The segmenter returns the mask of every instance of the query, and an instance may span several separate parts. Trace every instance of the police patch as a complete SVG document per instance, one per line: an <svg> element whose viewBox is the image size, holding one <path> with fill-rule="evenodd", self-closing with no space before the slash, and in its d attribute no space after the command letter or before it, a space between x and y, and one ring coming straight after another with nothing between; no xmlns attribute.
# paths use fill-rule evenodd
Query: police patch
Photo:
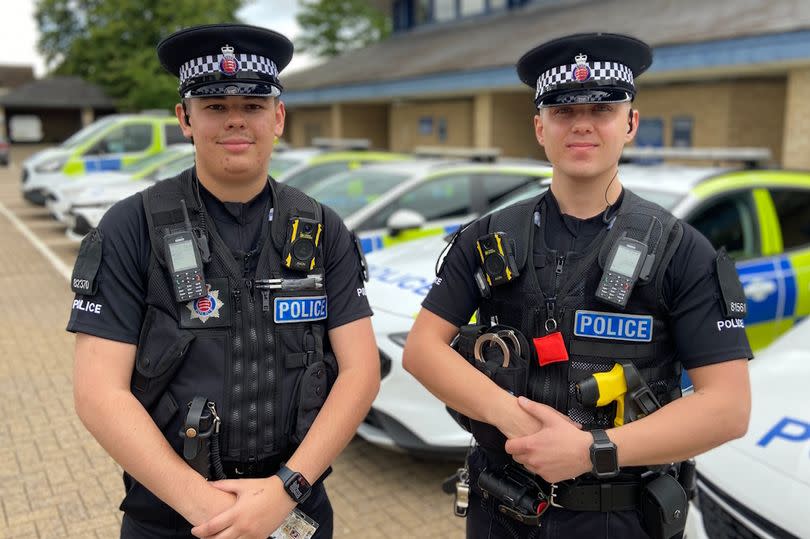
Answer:
<svg viewBox="0 0 810 539"><path fill-rule="evenodd" d="M622 340L638 342L650 342L652 338L652 331L653 317L648 315L631 315L578 310L575 316L574 334L583 337Z"/></svg>
<svg viewBox="0 0 810 539"><path fill-rule="evenodd" d="M327 296L315 296L313 297L283 297L274 299L274 319L275 323L284 323L307 322L322 320L327 318Z"/></svg>
<svg viewBox="0 0 810 539"><path fill-rule="evenodd" d="M186 305L190 312L190 319L199 319L203 324L210 318L219 318L219 312L223 305L223 301L219 297L219 290L211 290L211 284L207 285L208 291L208 295L188 302Z"/></svg>

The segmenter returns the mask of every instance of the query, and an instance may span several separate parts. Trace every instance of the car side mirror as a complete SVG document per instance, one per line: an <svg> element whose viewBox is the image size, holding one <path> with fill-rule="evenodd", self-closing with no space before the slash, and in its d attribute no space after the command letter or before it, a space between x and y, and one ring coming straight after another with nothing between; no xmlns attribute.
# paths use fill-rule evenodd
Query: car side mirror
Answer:
<svg viewBox="0 0 810 539"><path fill-rule="evenodd" d="M386 223L386 227L391 235L395 236L406 230L417 229L421 228L426 222L426 218L416 211L408 209L398 209L389 217Z"/></svg>

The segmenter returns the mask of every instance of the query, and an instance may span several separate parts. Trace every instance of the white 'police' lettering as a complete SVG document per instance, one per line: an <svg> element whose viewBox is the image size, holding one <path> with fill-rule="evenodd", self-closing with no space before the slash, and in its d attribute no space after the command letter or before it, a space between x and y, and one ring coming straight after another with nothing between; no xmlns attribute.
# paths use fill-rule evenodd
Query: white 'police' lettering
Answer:
<svg viewBox="0 0 810 539"><path fill-rule="evenodd" d="M276 298L274 301L274 319L276 323L288 323L323 320L327 318L327 296L318 296L316 297L294 297Z"/></svg>
<svg viewBox="0 0 810 539"><path fill-rule="evenodd" d="M361 287L363 288L358 288L356 289L357 295L358 297L365 296L366 296L366 291L365 287Z"/></svg>
<svg viewBox="0 0 810 539"><path fill-rule="evenodd" d="M94 314L101 314L102 304L98 303L90 302L86 302L82 300L77 299L73 301L72 309L86 312Z"/></svg>
<svg viewBox="0 0 810 539"><path fill-rule="evenodd" d="M650 342L652 338L652 316L646 315L630 315L579 310L575 314L574 334L578 336L605 339L612 339L642 342Z"/></svg>
<svg viewBox="0 0 810 539"><path fill-rule="evenodd" d="M722 332L725 329L744 328L744 321L741 319L729 319L727 320L717 320L717 326L718 332Z"/></svg>

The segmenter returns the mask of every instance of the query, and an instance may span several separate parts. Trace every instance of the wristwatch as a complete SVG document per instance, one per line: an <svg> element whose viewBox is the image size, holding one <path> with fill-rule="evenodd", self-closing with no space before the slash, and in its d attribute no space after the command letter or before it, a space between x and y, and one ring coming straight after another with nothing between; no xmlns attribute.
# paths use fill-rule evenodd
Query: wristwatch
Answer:
<svg viewBox="0 0 810 539"><path fill-rule="evenodd" d="M590 448L590 457L592 465L592 474L599 479L605 479L617 476L619 472L617 449L616 445L612 442L604 430L598 429L590 431L594 440Z"/></svg>
<svg viewBox="0 0 810 539"><path fill-rule="evenodd" d="M282 465L276 474L282 481L285 490L294 501L299 504L304 502L309 496L311 492L311 485L302 474L291 470L284 465Z"/></svg>

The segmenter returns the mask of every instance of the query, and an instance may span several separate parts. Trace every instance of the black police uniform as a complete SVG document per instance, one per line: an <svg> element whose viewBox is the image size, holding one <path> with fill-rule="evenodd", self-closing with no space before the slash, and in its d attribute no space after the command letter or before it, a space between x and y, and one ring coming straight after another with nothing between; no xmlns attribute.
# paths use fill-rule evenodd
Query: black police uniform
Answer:
<svg viewBox="0 0 810 539"><path fill-rule="evenodd" d="M183 455L185 439L181 436L189 402L199 395L214 403L221 418L220 451L224 474L230 478L271 477L305 436L337 375L337 364L328 342L327 331L372 314L363 293L363 264L357 242L334 211L269 178L264 190L247 203L222 202L205 189L191 169L114 205L82 244L74 273L83 284L74 301L67 330L138 345L132 388L176 452ZM164 64L190 60L181 79L181 96L216 95L217 89L229 95L279 95L277 71L288 62L292 47L286 39L267 30L239 25L217 25L179 32L162 43ZM201 238L197 243L205 260L206 296L189 301L175 301L161 235L185 227L180 200L186 204L190 223ZM190 523L125 473L122 537L190 537ZM312 265L303 272L286 267L282 255L292 218L309 217L321 227ZM309 498L298 507L320 525L315 537L332 537L332 509L320 478L313 486ZM300 280L314 274L323 282L290 291L262 287L272 279ZM236 65L206 60L206 50L228 46L226 55L236 57Z"/></svg>
<svg viewBox="0 0 810 539"><path fill-rule="evenodd" d="M634 362L662 405L680 396L679 381L682 367L687 369L752 356L743 328L718 330L717 322L729 316L720 301L724 298L716 269L719 257L709 242L692 227L671 217L668 213L625 190L610 210L586 220L562 214L552 192L474 222L460 233L448 253L423 307L453 324L463 327L478 308L482 324L496 321L520 330L530 342L559 330L568 352L564 360L541 363L539 349L532 349L525 395L569 415L589 430L610 428L611 410L587 410L575 400L574 384L592 373L608 371L619 358ZM569 495L570 508L552 506L540 517L541 527L525 525L499 511L497 499L483 496L477 480L483 469L499 467L510 460L502 448L503 439L488 440L487 430L475 432L479 446L469 457L470 491L467 537L647 537L637 499L642 469L625 470L609 483L628 485L612 503L598 497L602 483L587 474L563 486L582 487L580 499ZM524 81L537 81L537 106L631 100L635 92L631 78L649 65L649 54L633 40L619 36L588 36L567 37L537 48L525 56L517 68ZM636 285L624 310L594 299L607 249L622 232L633 233L640 223L641 241L647 230L657 230L647 241L657 256L648 283ZM494 232L511 228L513 241L523 228L527 230L515 245L519 277L505 284L490 287L485 299L474 276L482 266L477 240ZM651 318L645 338L617 333L585 334L577 324L584 317L606 319L617 314L637 320ZM591 79L572 81L574 71L585 63ZM545 494L550 495L551 485L536 477ZM601 78L592 74L598 70L611 75Z"/></svg>

